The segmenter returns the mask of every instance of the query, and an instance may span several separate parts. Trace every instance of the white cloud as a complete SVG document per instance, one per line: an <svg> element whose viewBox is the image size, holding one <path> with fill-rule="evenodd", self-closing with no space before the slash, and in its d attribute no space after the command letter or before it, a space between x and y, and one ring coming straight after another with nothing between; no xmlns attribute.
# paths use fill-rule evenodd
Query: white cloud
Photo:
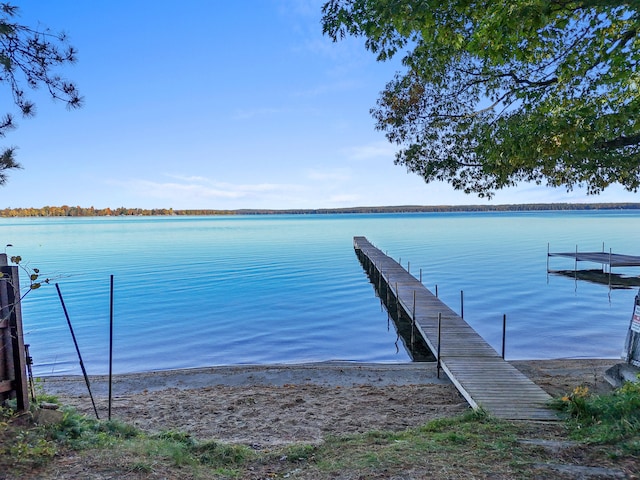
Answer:
<svg viewBox="0 0 640 480"><path fill-rule="evenodd" d="M350 170L341 168L325 170L309 170L307 173L307 178L311 180L317 181L321 181L342 182L350 180L352 177Z"/></svg>
<svg viewBox="0 0 640 480"><path fill-rule="evenodd" d="M303 191L303 186L292 184L262 183L254 184L236 184L218 181L199 176L165 175L177 181L169 181L165 182L141 179L125 181L126 182L116 181L111 183L135 192L137 196L159 198L169 200L192 201L200 199L230 199L257 198L263 195L287 195L291 192Z"/></svg>
<svg viewBox="0 0 640 480"><path fill-rule="evenodd" d="M379 158L387 158L391 160L395 159L395 154L397 150L396 146L385 141L378 141L365 145L357 146L347 149L345 152L349 159L358 161Z"/></svg>

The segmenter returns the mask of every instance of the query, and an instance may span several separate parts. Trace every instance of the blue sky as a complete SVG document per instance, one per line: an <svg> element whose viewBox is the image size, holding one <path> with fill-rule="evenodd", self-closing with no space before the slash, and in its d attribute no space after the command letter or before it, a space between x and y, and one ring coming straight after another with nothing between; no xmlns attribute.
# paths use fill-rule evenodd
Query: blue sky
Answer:
<svg viewBox="0 0 640 480"><path fill-rule="evenodd" d="M321 208L386 205L484 204L488 201L455 191L447 184L426 184L419 177L393 164L394 149L375 128L369 110L400 63L378 63L356 38L335 44L321 35L321 0L249 0L123 1L31 0L19 2L22 23L65 31L78 51L78 63L59 72L76 83L86 100L83 109L71 111L49 99L42 90L28 93L38 106L36 118L18 119L18 128L0 141L0 146L18 146L18 159L25 169L11 172L8 185L1 187L0 208L63 205L110 207L235 209L240 208ZM640 201L639 196L614 187L593 198L583 193L525 185L498 192L492 203Z"/></svg>

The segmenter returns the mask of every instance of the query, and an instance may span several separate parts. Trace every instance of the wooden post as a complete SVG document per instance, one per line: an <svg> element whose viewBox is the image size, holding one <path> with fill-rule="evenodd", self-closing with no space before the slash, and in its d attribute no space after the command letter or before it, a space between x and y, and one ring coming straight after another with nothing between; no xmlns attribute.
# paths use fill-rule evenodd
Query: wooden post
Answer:
<svg viewBox="0 0 640 480"><path fill-rule="evenodd" d="M17 410L21 412L29 410L29 396L26 369L26 356L23 336L19 281L19 270L17 266L8 266L6 254L0 254L0 271L3 275L0 281L0 323L3 327L0 331L0 349L4 350L4 365L0 366L0 399L15 396Z"/></svg>
<svg viewBox="0 0 640 480"><path fill-rule="evenodd" d="M463 290L461 290L460 293L461 311L461 318L464 319L464 297Z"/></svg>
<svg viewBox="0 0 640 480"><path fill-rule="evenodd" d="M420 282L421 284L423 280L422 277L422 268L420 268L420 279L419 277Z"/></svg>
<svg viewBox="0 0 640 480"><path fill-rule="evenodd" d="M437 299L438 296L438 286L436 283L435 288L435 295Z"/></svg>
<svg viewBox="0 0 640 480"><path fill-rule="evenodd" d="M410 263L408 260L407 272L410 273Z"/></svg>

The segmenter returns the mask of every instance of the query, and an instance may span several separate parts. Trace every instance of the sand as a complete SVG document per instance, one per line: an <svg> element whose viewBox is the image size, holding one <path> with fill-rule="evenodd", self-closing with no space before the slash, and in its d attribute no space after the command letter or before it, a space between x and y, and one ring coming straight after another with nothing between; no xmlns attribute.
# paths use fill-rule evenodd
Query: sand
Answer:
<svg viewBox="0 0 640 480"><path fill-rule="evenodd" d="M437 379L435 363L385 364L369 364L342 362L327 362L301 365L233 366L164 371L114 376L112 395L112 418L130 423L148 432L175 430L186 432L200 440L213 440L246 444L258 449L298 442L321 442L326 435L356 433L374 430L399 430L423 424L432 419L454 415L465 411L470 407L443 373ZM554 397L562 395L583 384L598 393L612 390L603 376L606 369L619 362L615 360L554 360L516 361L510 362ZM95 415L83 377L71 377L45 377L41 383L46 392L57 396L64 404L71 405L88 415ZM92 391L101 419L108 415L108 385L106 377L90 377Z"/></svg>

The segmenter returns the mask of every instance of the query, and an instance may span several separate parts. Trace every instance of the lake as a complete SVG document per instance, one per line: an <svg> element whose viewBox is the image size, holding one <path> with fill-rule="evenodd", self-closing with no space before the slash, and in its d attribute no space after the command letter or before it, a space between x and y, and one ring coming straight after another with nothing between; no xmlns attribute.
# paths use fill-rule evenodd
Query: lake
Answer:
<svg viewBox="0 0 640 480"><path fill-rule="evenodd" d="M361 234L418 275L421 268L424 284L458 313L460 309L460 290L464 291L464 319L498 351L501 346L503 313L507 315L507 359L532 359L589 357L618 358L622 349L637 289L611 290L606 286L547 274L547 245L554 251L602 251L640 255L640 212L636 211L594 211L290 215L240 216L45 218L0 218L0 241L10 244L7 255L20 255L25 263L59 284L89 375L108 372L110 275L114 276L114 373L220 365L312 362L334 360L373 362L405 362L411 360L353 251L352 238ZM80 373L77 356L55 286L49 285L29 293L22 302L25 340L30 346L36 376ZM551 269L573 269L573 259L551 258ZM618 268L614 272L640 275L637 268ZM581 268L599 268L599 265L580 264ZM23 293L29 280L22 278Z"/></svg>

